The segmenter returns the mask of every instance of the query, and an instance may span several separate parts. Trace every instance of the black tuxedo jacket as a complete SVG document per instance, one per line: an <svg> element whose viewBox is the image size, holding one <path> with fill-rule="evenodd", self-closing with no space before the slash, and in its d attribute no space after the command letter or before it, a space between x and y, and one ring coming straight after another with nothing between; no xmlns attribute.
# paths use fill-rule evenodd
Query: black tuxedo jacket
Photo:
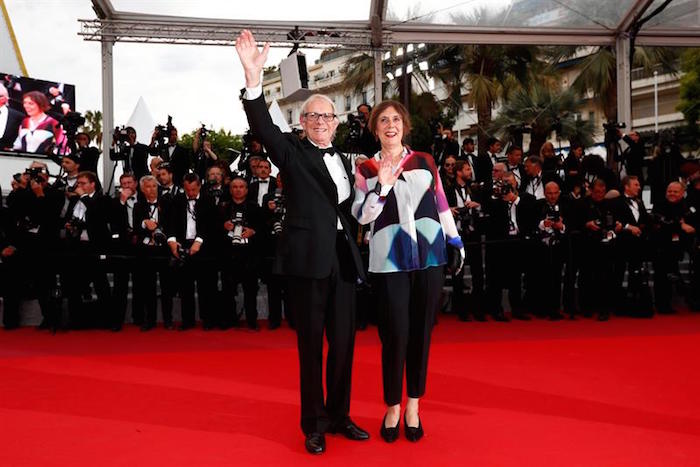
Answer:
<svg viewBox="0 0 700 467"><path fill-rule="evenodd" d="M144 199L137 202L134 207L133 216L134 231L136 236L137 244L142 244L145 238L150 238L152 233L151 231L143 227L143 221L151 218L150 213L151 208L148 202ZM165 221L168 215L168 200L159 196L156 203L156 208L158 212L158 224L161 229L164 230Z"/></svg>
<svg viewBox="0 0 700 467"><path fill-rule="evenodd" d="M126 162L125 171L132 171L138 182L142 176L150 174L147 166L147 162L150 152L150 147L138 142L131 148L128 148L124 150L130 153L133 147L133 153L127 162ZM116 151L113 147L110 151L110 155L113 159Z"/></svg>
<svg viewBox="0 0 700 467"><path fill-rule="evenodd" d="M7 106L8 112L8 116L6 124L4 128L0 128L0 149L11 149L18 135L21 124L24 117L22 113L15 110Z"/></svg>
<svg viewBox="0 0 700 467"><path fill-rule="evenodd" d="M217 213L213 200L201 192L199 197L195 203L195 217L197 236L203 238L202 253L206 250L212 250L210 243L216 243L213 233L217 226ZM177 195L167 207L167 213L164 217L165 232L168 238L175 237L180 244L184 245L186 238L187 218L188 200L184 193Z"/></svg>
<svg viewBox="0 0 700 467"><path fill-rule="evenodd" d="M476 158L475 164L476 168L476 181L479 183L483 183L489 186L492 182L492 174L493 164L488 154L486 153L480 153Z"/></svg>
<svg viewBox="0 0 700 467"><path fill-rule="evenodd" d="M253 133L259 136L267 149L269 157L282 173L287 206L284 228L278 243L278 249L274 270L279 274L318 279L329 277L333 263L337 231L337 218L341 221L346 241L358 276L364 279L364 270L358 248L354 241L350 210L354 195L354 179L349 161L341 155L351 189L350 197L339 206L336 186L331 177L319 149L307 140L300 140L295 134L284 134L272 122L264 99L262 95L256 99L242 101Z"/></svg>
<svg viewBox="0 0 700 467"><path fill-rule="evenodd" d="M486 205L490 216L489 221L489 227L487 233L488 238L493 239L503 239L508 238L510 216L508 203L500 199L492 200ZM528 237L534 234L537 223L537 204L535 198L527 193L519 194L520 200L516 207L516 218L519 233L518 238Z"/></svg>
<svg viewBox="0 0 700 467"><path fill-rule="evenodd" d="M257 203L259 192L260 186L259 182L252 182L249 187L248 192L248 199L253 202ZM277 183L276 178L272 176L268 178L269 182L267 187L266 194L274 194L277 187Z"/></svg>
<svg viewBox="0 0 700 467"><path fill-rule="evenodd" d="M183 182L183 178L193 166L193 157L190 151L180 145L176 145L171 157L166 149L163 154L160 154L164 161L169 162L173 172L173 183L178 186L181 186ZM200 173L200 179L202 176Z"/></svg>
<svg viewBox="0 0 700 467"><path fill-rule="evenodd" d="M96 192L92 197L86 196L81 197L80 200L86 207L86 217L85 215L86 228L91 245L100 248L106 248L109 244L111 236L109 228L110 216L110 197Z"/></svg>
<svg viewBox="0 0 700 467"><path fill-rule="evenodd" d="M611 201L612 208L615 212L615 217L623 226L630 225L638 227L645 226L650 224L651 218L642 199L640 198L634 199L637 203L639 211L639 219L635 221L631 206L623 193L618 197Z"/></svg>

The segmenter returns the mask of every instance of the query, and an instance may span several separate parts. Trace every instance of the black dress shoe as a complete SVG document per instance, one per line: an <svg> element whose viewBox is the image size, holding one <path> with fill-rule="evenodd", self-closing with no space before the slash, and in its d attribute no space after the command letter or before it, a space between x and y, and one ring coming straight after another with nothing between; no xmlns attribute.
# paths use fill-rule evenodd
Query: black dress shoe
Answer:
<svg viewBox="0 0 700 467"><path fill-rule="evenodd" d="M331 427L327 432L334 434L340 434L351 440L360 441L369 439L369 433L357 426L352 420L348 419L341 423Z"/></svg>
<svg viewBox="0 0 700 467"><path fill-rule="evenodd" d="M164 328L167 330L173 330L174 328L174 327L173 323L167 322L165 323L164 324Z"/></svg>
<svg viewBox="0 0 700 467"><path fill-rule="evenodd" d="M475 321L481 322L485 322L487 321L486 317L482 314L474 314L474 317Z"/></svg>
<svg viewBox="0 0 700 467"><path fill-rule="evenodd" d="M423 427L419 416L419 423L418 427L412 427L408 426L406 419L406 415L404 412L404 420L405 436L409 441L414 442L418 441L423 437L424 433Z"/></svg>
<svg viewBox="0 0 700 467"><path fill-rule="evenodd" d="M600 312L598 315L598 321L607 321L609 318L609 313L607 312Z"/></svg>
<svg viewBox="0 0 700 467"><path fill-rule="evenodd" d="M140 327L141 332L145 332L149 331L155 327L155 325L154 324L146 323Z"/></svg>
<svg viewBox="0 0 700 467"><path fill-rule="evenodd" d="M503 312L496 312L498 313L494 313L493 316L492 316L495 321L504 322L508 322L509 320L504 314Z"/></svg>
<svg viewBox="0 0 700 467"><path fill-rule="evenodd" d="M512 315L514 319L520 320L523 321L527 321L531 320L531 317L524 313L513 313Z"/></svg>
<svg viewBox="0 0 700 467"><path fill-rule="evenodd" d="M552 321L558 321L564 319L564 317L561 313L557 312L556 312L549 315L549 320Z"/></svg>
<svg viewBox="0 0 700 467"><path fill-rule="evenodd" d="M314 432L307 435L306 434L305 447L308 452L312 454L322 454L326 448L325 437L323 433Z"/></svg>
<svg viewBox="0 0 700 467"><path fill-rule="evenodd" d="M386 427L385 423L386 421L386 413L381 426L380 433L381 437L388 443L393 443L398 439L399 435L400 418L397 422L396 427Z"/></svg>
<svg viewBox="0 0 700 467"><path fill-rule="evenodd" d="M269 322L268 325L268 329L270 330L274 330L280 327L280 323L278 322Z"/></svg>
<svg viewBox="0 0 700 467"><path fill-rule="evenodd" d="M116 324L118 325L114 325L109 329L113 332L120 332L122 329L122 325L120 324Z"/></svg>
<svg viewBox="0 0 700 467"><path fill-rule="evenodd" d="M186 331L195 327L194 326L193 324L180 324L182 325L178 326L178 331Z"/></svg>
<svg viewBox="0 0 700 467"><path fill-rule="evenodd" d="M215 329L215 326L212 324L207 322L203 324L203 330L205 331L209 331Z"/></svg>

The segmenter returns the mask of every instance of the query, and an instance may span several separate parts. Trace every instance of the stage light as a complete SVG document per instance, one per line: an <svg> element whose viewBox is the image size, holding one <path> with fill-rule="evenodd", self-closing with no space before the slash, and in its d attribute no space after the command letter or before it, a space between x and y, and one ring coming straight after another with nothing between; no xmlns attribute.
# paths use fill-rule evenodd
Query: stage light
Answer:
<svg viewBox="0 0 700 467"><path fill-rule="evenodd" d="M402 76L403 72L401 68L397 68L395 72L395 76L398 77Z"/></svg>
<svg viewBox="0 0 700 467"><path fill-rule="evenodd" d="M406 68L407 73L412 73L413 69L413 65L412 64L408 64Z"/></svg>
<svg viewBox="0 0 700 467"><path fill-rule="evenodd" d="M391 72L387 72L386 75L386 77L390 80L394 80L394 76Z"/></svg>
<svg viewBox="0 0 700 467"><path fill-rule="evenodd" d="M396 56L402 56L403 54L403 49L404 48L400 47L397 49Z"/></svg>
<svg viewBox="0 0 700 467"><path fill-rule="evenodd" d="M406 47L406 52L409 53L413 52L414 48L413 44L408 44L407 49Z"/></svg>
<svg viewBox="0 0 700 467"><path fill-rule="evenodd" d="M419 69L423 71L427 71L429 68L428 62L427 61L423 61L419 63Z"/></svg>

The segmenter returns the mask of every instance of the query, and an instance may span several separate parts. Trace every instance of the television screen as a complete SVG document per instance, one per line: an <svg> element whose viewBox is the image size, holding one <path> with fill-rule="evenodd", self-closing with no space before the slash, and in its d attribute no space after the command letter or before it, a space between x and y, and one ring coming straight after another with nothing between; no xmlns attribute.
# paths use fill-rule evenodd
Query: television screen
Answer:
<svg viewBox="0 0 700 467"><path fill-rule="evenodd" d="M0 150L27 153L43 154L49 156L59 156L69 152L65 130L69 130L72 123L71 117L75 108L75 86L64 83L17 76L0 72Z"/></svg>

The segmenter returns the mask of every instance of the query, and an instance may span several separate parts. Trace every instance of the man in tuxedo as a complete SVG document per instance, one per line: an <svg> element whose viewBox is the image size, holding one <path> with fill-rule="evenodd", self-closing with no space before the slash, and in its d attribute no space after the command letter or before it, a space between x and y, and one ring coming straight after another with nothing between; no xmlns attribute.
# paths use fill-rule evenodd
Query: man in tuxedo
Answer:
<svg viewBox="0 0 700 467"><path fill-rule="evenodd" d="M480 153L477 159L476 168L476 181L488 185L492 184L492 171L495 164L502 162L498 155L502 149L502 145L501 141L494 137L490 137L487 141L487 151Z"/></svg>
<svg viewBox="0 0 700 467"><path fill-rule="evenodd" d="M81 170L97 173L97 169L100 151L96 146L90 146L90 136L84 132L80 132L75 135L76 148L79 153Z"/></svg>
<svg viewBox="0 0 700 467"><path fill-rule="evenodd" d="M520 191L522 191L524 185L526 185L528 180L524 165L522 163L523 151L520 146L511 145L506 152L507 164L507 170L515 176Z"/></svg>
<svg viewBox="0 0 700 467"><path fill-rule="evenodd" d="M651 223L651 218L640 195L642 188L637 176L625 176L621 182L624 190L623 194L612 202L617 218L623 226L618 236L615 259L614 283L619 312L628 311L636 316L645 317L651 317L651 307L642 310L643 304L637 303L638 308L629 307L625 299L628 294L646 296L641 289L644 287L642 273L644 255L647 250L647 229ZM628 291L623 290L623 282L625 271L628 271Z"/></svg>
<svg viewBox="0 0 700 467"><path fill-rule="evenodd" d="M365 103L362 103L357 108L357 114L361 128L361 132L358 143L360 153L369 157L373 156L380 148L380 146L376 138L368 128L368 124L371 111L371 106Z"/></svg>
<svg viewBox="0 0 700 467"><path fill-rule="evenodd" d="M561 187L563 183L558 175L554 172L543 172L542 166L543 162L541 158L537 156L529 156L525 163L525 172L526 178L520 190L533 196L539 200L545 198L544 188L546 184L553 181L554 182Z"/></svg>
<svg viewBox="0 0 700 467"><path fill-rule="evenodd" d="M137 142L137 135L136 130L132 127L126 127L126 142L119 147L117 143L117 133L115 133L110 151L110 158L113 160L124 160L124 172L132 172L137 180L143 176L149 174L147 163L150 151L150 148L144 144Z"/></svg>
<svg viewBox="0 0 700 467"><path fill-rule="evenodd" d="M21 124L24 117L22 113L10 108L8 104L9 98L7 89L0 83L0 150L11 149L18 135Z"/></svg>
<svg viewBox="0 0 700 467"><path fill-rule="evenodd" d="M160 196L166 199L171 200L181 192L181 188L174 183L174 176L172 167L169 162L162 162L158 167L157 177L159 185L158 187L159 195Z"/></svg>
<svg viewBox="0 0 700 467"><path fill-rule="evenodd" d="M178 140L178 130L173 125L169 131L167 144L158 154L154 149L156 140L158 135L156 130L153 134L150 147L151 154L160 156L165 162L169 162L174 175L174 184L181 186L183 177L192 167L193 163L191 154L189 150L177 144ZM204 173L201 173L200 178L204 176Z"/></svg>
<svg viewBox="0 0 700 467"><path fill-rule="evenodd" d="M196 281L200 316L205 330L213 329L214 325L213 307L216 303L215 296L217 271L211 258L215 251L209 243L217 244L212 230L216 225L216 209L213 201L201 192L201 181L195 173L189 173L183 177L183 193L176 196L171 203L166 226L167 243L174 258L174 267L178 268L177 273L178 288L181 300L182 318L180 330L184 331L195 327L195 312L194 289Z"/></svg>
<svg viewBox="0 0 700 467"><path fill-rule="evenodd" d="M623 139L628 146L626 150L621 155L623 164L627 176L636 176L640 184L643 188L643 170L644 160L646 153L644 142L636 131L632 131L628 134L622 135L621 131L617 130L619 135L621 135Z"/></svg>
<svg viewBox="0 0 700 467"><path fill-rule="evenodd" d="M269 160L263 159L258 164L257 174L257 179L250 184L248 192L248 199L254 201L259 207L263 207L263 198L269 194L274 194L277 187L276 178L270 175L271 165Z"/></svg>
<svg viewBox="0 0 700 467"><path fill-rule="evenodd" d="M475 146L473 138L468 137L463 140L461 151L457 157L458 160L464 160L470 167L472 177L471 181L474 182L478 181L477 175L476 171L477 157L474 151L475 150Z"/></svg>
<svg viewBox="0 0 700 467"><path fill-rule="evenodd" d="M479 321L485 321L483 310L483 288L484 284L482 264L483 260L481 240L483 223L483 217L481 207L482 190L471 190L473 185L471 167L466 160L457 160L455 171L456 175L455 184L446 191L446 196L467 253L466 260L470 268L471 278L471 305L475 319ZM452 303L453 311L457 313L461 321L469 321L467 305L463 291L464 287L463 277L465 268L453 274L453 286Z"/></svg>
<svg viewBox="0 0 700 467"><path fill-rule="evenodd" d="M71 324L78 327L89 326L107 326L113 318L110 286L107 277L105 262L102 258L109 248L110 234L109 227L110 199L97 191L98 178L91 172L79 172L75 190L78 200L73 204L65 227L67 235L65 246L62 250L63 269L66 273L63 282L67 297ZM81 295L91 281L94 285L98 300L97 306L91 312L83 306Z"/></svg>
<svg viewBox="0 0 700 467"><path fill-rule="evenodd" d="M236 40L236 49L245 71L246 87L243 103L253 133L259 136L269 152L270 158L283 174L287 207L284 232L280 238L275 270L287 276L288 289L287 304L295 315L298 342L301 388L301 427L306 436L305 447L309 453L322 454L326 448L325 433L339 433L353 440L369 439L368 433L353 423L349 416L352 361L355 329L355 286L359 277L364 277L362 262L349 223L354 181L349 161L331 145L338 123L333 103L328 97L313 94L303 105L300 123L308 137L303 141L293 134L282 134L272 121L263 98L260 78L269 48L268 44L259 52L252 34L245 29ZM322 374L323 343L324 327L329 344L326 378L327 396L324 401Z"/></svg>
<svg viewBox="0 0 700 467"><path fill-rule="evenodd" d="M549 182L544 186L545 198L537 201L537 236L539 240L535 253L536 257L533 262L537 280L531 280L530 286L534 288L533 295L536 307L535 312L542 317L546 316L551 320L561 320L563 316L560 311L561 303L562 268L565 260L568 245L566 235L569 222L569 209L565 199L561 197L561 188L554 182Z"/></svg>
<svg viewBox="0 0 700 467"><path fill-rule="evenodd" d="M132 303L133 315L143 317L141 331L148 331L156 326L157 316L157 276L160 276L161 298L161 305L164 325L167 330L173 329L172 312L173 297L175 293L174 277L168 265L169 251L166 245L164 226L168 213L169 198L159 197L157 180L152 176L145 176L138 182L143 197L137 201L133 209L133 225L136 243L135 249L137 253L133 275L133 293L134 299Z"/></svg>
<svg viewBox="0 0 700 467"><path fill-rule="evenodd" d="M501 178L507 184L498 197L489 199L486 208L489 215L489 225L487 229L487 240L486 257L486 305L496 321L506 321L501 304L502 289L507 289L513 318L523 320L529 320L522 292L522 275L529 275L531 243L536 224L536 203L534 197L526 193L518 194L515 175L507 173ZM529 289L525 293L532 293Z"/></svg>

